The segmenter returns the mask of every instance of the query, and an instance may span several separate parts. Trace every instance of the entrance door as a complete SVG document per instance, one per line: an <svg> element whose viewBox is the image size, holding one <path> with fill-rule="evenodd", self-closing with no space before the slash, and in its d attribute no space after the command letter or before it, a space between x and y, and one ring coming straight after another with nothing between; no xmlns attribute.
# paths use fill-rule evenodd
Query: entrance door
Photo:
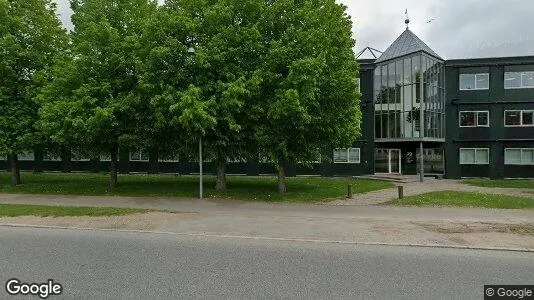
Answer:
<svg viewBox="0 0 534 300"><path fill-rule="evenodd" d="M401 151L398 149L390 149L389 152L389 173L392 174L401 174Z"/></svg>
<svg viewBox="0 0 534 300"><path fill-rule="evenodd" d="M397 174L401 174L402 171L401 166L401 149L375 149L375 173Z"/></svg>

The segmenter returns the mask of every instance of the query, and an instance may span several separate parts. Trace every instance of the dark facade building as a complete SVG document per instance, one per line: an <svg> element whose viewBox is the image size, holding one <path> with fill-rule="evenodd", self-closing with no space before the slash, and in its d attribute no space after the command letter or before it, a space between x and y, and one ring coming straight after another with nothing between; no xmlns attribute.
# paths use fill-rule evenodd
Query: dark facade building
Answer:
<svg viewBox="0 0 534 300"><path fill-rule="evenodd" d="M374 115L374 132L367 128L363 136L374 137L374 173L420 174L420 157L422 152L424 174L443 174L447 178L478 177L501 178L534 178L534 56L451 60L445 61L407 28L378 59L360 60L361 73L362 105L364 109L364 122L369 122Z"/></svg>
<svg viewBox="0 0 534 300"><path fill-rule="evenodd" d="M380 173L391 174L410 174L443 175L447 178L478 177L501 178L534 178L534 56L451 60L444 60L407 28L378 58L359 60L362 121L362 131L360 139L350 149L333 149L329 160L320 160L310 165L294 165L287 168L288 175L355 176ZM82 171L91 172L108 171L109 157L103 156L97 159L74 158L71 153L64 153L60 158L47 156L37 151L20 157L21 169L43 171ZM182 161L177 158L158 159L157 155L143 150L130 151L120 153L120 172L135 172L194 174L198 171L198 163ZM276 169L272 163L255 158L231 163L227 168L228 173L248 175L277 174ZM207 173L216 173L216 165L208 161L205 166ZM7 169L8 165L5 159L0 161L0 168Z"/></svg>

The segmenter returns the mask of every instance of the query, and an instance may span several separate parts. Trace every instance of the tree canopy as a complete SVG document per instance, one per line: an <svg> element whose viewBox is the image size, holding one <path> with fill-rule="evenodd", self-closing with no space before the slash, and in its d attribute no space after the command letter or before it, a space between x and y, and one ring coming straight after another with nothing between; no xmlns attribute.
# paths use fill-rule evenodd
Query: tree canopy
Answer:
<svg viewBox="0 0 534 300"><path fill-rule="evenodd" d="M21 184L17 155L33 147L40 142L41 136L35 127L39 106L35 97L48 74L56 55L67 46L67 35L56 15L56 4L50 0L0 0L0 122L0 155L9 155L12 172L12 181L14 185Z"/></svg>
<svg viewBox="0 0 534 300"><path fill-rule="evenodd" d="M72 0L74 30L71 35L71 46L56 63L49 82L40 92L41 108L39 127L56 143L91 152L111 154L111 183L115 186L117 179L117 153L120 148L144 147L156 154L169 154L176 150L188 154L196 153L196 144L202 136L209 158L218 163L217 188L225 189L225 166L229 160L268 157L279 169L279 192L285 193L285 168L288 163L311 162L334 147L348 147L357 139L360 131L360 112L357 88L358 66L352 49L355 43L351 31L352 23L344 6L332 0L283 0L275 1L253 0L167 0L162 6L151 0Z"/></svg>
<svg viewBox="0 0 534 300"><path fill-rule="evenodd" d="M139 115L144 113L138 110L143 107L137 92L139 79L137 63L139 44L139 40L143 31L143 27L149 16L156 8L156 3L148 0L75 0L70 3L74 12L72 18L74 29L72 36L72 47L55 69L54 80L43 90L42 128L51 135L54 140L64 143L68 141L72 144L89 149L96 153L106 153L110 155L111 161L110 170L112 187L117 184L118 152L120 147L132 145L139 141L136 128Z"/></svg>
<svg viewBox="0 0 534 300"><path fill-rule="evenodd" d="M284 0L272 2L265 14L262 22L264 37L268 44L268 50L259 73L262 81L261 94L256 100L253 110L261 112L256 120L255 139L272 160L278 163L280 182L280 193L285 193L284 168L286 162L294 163L315 161L324 147L339 147L348 146L359 137L361 116L357 88L358 66L352 49L355 43L351 36L351 21L345 12L346 8L333 0L301 1Z"/></svg>

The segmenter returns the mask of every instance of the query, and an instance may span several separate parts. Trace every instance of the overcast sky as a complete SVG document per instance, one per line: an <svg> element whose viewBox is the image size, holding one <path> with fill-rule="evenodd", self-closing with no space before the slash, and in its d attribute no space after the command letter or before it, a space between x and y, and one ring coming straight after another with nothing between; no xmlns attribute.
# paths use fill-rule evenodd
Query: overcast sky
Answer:
<svg viewBox="0 0 534 300"><path fill-rule="evenodd" d="M384 51L405 29L404 22L404 12L407 7L411 21L409 28L444 59L461 58L534 55L534 1L520 0L370 0L337 0L346 5L354 23L353 33L357 43L356 52L368 46ZM68 0L55 0L59 5L59 13L64 23L67 27L71 26Z"/></svg>

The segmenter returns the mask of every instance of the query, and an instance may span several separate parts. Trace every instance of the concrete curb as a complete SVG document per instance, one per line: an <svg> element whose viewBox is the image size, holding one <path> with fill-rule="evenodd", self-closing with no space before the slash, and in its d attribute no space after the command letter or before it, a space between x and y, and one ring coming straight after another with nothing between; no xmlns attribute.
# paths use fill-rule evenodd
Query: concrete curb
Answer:
<svg viewBox="0 0 534 300"><path fill-rule="evenodd" d="M291 238L272 237L252 236L227 235L221 234L189 233L183 233L163 231L140 230L126 229L112 229L92 228L76 227L58 226L40 225L24 224L0 223L0 227L27 228L53 229L72 230L99 231L133 233L154 234L201 237L226 238L238 239L279 241L313 243L324 243L353 245L376 246L407 247L433 248L452 249L480 250L493 251L500 251L519 252L534 253L534 249L522 248L483 247L471 246L449 245L422 244L412 243L391 243L369 242L344 241Z"/></svg>

